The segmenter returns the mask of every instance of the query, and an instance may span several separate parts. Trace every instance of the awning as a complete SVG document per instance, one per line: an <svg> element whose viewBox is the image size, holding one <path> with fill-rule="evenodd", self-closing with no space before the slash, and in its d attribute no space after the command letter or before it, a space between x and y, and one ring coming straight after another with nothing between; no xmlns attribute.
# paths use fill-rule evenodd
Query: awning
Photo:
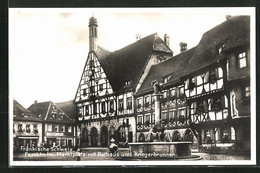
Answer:
<svg viewBox="0 0 260 173"><path fill-rule="evenodd" d="M19 136L18 139L38 139L40 137L36 136Z"/></svg>

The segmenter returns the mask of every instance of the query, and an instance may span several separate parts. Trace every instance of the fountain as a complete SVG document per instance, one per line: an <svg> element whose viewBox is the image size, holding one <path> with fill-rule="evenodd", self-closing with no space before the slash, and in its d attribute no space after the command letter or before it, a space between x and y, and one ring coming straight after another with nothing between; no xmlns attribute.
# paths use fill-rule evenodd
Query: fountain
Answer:
<svg viewBox="0 0 260 173"><path fill-rule="evenodd" d="M171 136L169 131L164 129L160 120L161 111L161 107L160 98L162 95L160 92L162 89L160 85L157 81L153 81L152 84L154 89L155 105L155 124L153 128L151 128L147 136L146 137L146 142L139 142L129 143L129 149L132 158L146 158L151 159L161 157L159 158L173 159L194 158L198 158L198 156L192 156L191 154L191 150L192 142L190 141L181 141L171 142ZM166 141L162 140L165 139Z"/></svg>

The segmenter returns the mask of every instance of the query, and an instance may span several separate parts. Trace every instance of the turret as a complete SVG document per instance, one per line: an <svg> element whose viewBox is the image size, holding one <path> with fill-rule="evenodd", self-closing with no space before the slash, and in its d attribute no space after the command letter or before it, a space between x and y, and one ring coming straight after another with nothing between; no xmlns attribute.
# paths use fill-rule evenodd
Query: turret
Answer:
<svg viewBox="0 0 260 173"><path fill-rule="evenodd" d="M97 20L93 15L89 20L89 26L88 24L89 28L89 52L95 51L97 48L97 29L98 25Z"/></svg>

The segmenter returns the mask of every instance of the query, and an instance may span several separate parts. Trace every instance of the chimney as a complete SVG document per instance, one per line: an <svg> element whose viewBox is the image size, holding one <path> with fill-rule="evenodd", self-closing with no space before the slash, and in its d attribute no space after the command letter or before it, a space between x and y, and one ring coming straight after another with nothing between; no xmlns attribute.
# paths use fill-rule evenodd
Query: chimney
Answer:
<svg viewBox="0 0 260 173"><path fill-rule="evenodd" d="M165 44L169 47L170 42L170 38L168 34L164 34L164 40Z"/></svg>
<svg viewBox="0 0 260 173"><path fill-rule="evenodd" d="M37 104L37 100L36 101L35 99L34 104Z"/></svg>
<svg viewBox="0 0 260 173"><path fill-rule="evenodd" d="M180 42L179 46L180 44L180 51L183 52L187 50L187 43L183 42Z"/></svg>
<svg viewBox="0 0 260 173"><path fill-rule="evenodd" d="M229 15L227 15L225 16L226 20L228 20L233 16Z"/></svg>
<svg viewBox="0 0 260 173"><path fill-rule="evenodd" d="M140 40L141 39L141 35L139 34L134 35L136 36L136 41Z"/></svg>

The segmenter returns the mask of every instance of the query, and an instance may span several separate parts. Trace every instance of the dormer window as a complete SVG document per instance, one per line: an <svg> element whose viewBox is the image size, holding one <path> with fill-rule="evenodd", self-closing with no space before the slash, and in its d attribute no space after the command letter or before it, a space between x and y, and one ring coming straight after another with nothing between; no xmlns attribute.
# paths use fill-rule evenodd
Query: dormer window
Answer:
<svg viewBox="0 0 260 173"><path fill-rule="evenodd" d="M238 67L241 68L245 68L247 65L247 56L246 52L241 52L243 53L239 53L238 56Z"/></svg>
<svg viewBox="0 0 260 173"><path fill-rule="evenodd" d="M125 82L125 86L127 86L131 84L132 82L132 80L129 80Z"/></svg>
<svg viewBox="0 0 260 173"><path fill-rule="evenodd" d="M225 44L222 44L218 46L217 49L217 54L222 54L223 50L224 50Z"/></svg>
<svg viewBox="0 0 260 173"><path fill-rule="evenodd" d="M171 77L171 75L168 76L163 78L163 82L166 83L168 82Z"/></svg>

